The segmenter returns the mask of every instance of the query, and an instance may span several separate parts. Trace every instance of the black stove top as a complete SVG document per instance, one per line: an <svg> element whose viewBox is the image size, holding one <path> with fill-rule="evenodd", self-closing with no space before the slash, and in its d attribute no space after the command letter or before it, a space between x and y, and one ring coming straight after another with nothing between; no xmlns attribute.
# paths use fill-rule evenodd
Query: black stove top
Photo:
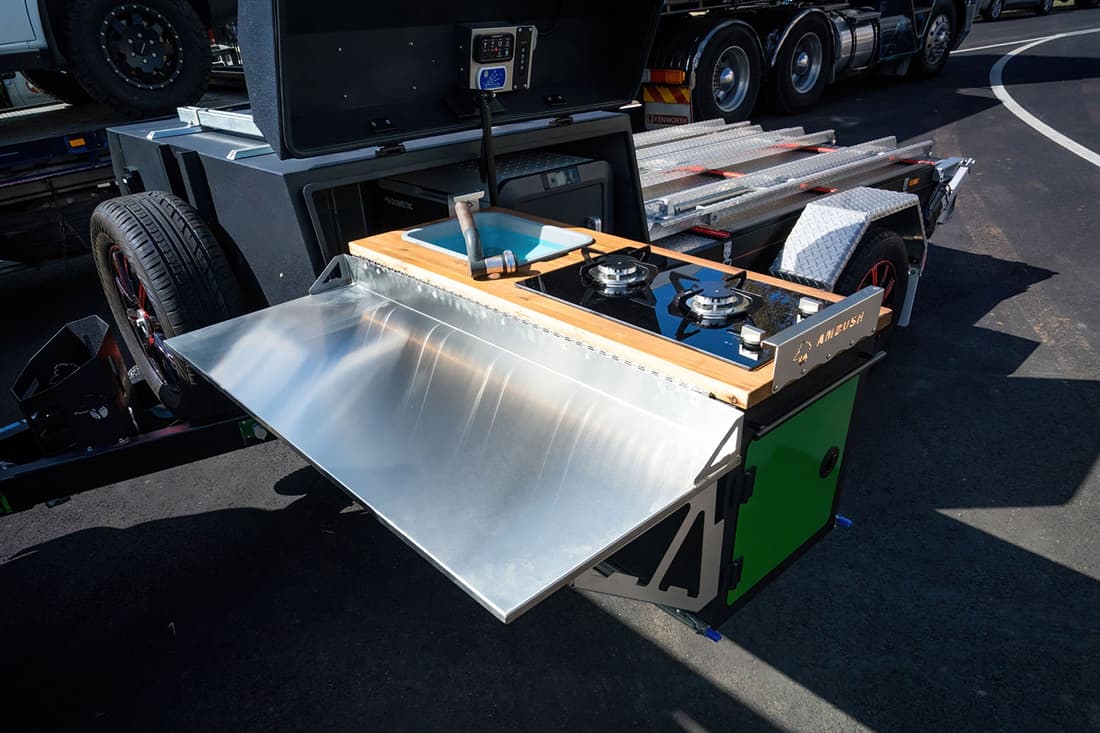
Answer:
<svg viewBox="0 0 1100 733"><path fill-rule="evenodd" d="M697 350L749 369L754 369L771 361L774 355L773 349L759 342L797 322L799 293L745 279L744 273L737 275L655 254L647 246L604 253L588 247L582 250L583 262L521 281L518 285L638 329L674 340ZM746 338L742 339L741 329L747 325Z"/></svg>

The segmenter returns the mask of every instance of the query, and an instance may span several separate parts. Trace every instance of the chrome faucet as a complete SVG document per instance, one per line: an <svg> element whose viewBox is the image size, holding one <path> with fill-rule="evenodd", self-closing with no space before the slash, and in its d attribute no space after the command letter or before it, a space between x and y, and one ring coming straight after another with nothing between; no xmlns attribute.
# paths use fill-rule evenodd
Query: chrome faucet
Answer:
<svg viewBox="0 0 1100 733"><path fill-rule="evenodd" d="M478 207L478 202L484 195L484 191L477 191L469 194L455 196L450 199L450 211L457 218L465 242L471 277L478 278L496 274L510 274L519 270L513 251L505 249L500 255L484 257L474 215Z"/></svg>

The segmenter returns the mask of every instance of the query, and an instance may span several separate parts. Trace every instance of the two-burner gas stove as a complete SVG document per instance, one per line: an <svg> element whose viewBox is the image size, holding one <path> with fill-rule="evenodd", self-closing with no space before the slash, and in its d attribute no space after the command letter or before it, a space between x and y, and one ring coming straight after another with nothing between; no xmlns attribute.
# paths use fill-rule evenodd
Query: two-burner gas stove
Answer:
<svg viewBox="0 0 1100 733"><path fill-rule="evenodd" d="M648 333L663 337L752 371L774 360L775 348L764 341L819 311L826 303L792 290L747 278L744 270L736 274L658 254L648 246L603 252L590 247L582 250L584 260L522 281L518 285Z"/></svg>

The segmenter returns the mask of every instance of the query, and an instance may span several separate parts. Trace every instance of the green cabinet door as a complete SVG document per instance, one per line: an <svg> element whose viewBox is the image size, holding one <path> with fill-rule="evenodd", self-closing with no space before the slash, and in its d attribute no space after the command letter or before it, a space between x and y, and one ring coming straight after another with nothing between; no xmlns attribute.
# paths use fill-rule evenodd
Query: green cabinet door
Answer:
<svg viewBox="0 0 1100 733"><path fill-rule="evenodd" d="M736 524L732 559L741 563L740 579L727 593L727 605L734 604L831 521L840 472L839 457L833 470L821 477L823 460L834 447L842 457L859 380L856 375L808 406L760 438L749 443L745 459L745 471L756 471L752 495L739 509Z"/></svg>

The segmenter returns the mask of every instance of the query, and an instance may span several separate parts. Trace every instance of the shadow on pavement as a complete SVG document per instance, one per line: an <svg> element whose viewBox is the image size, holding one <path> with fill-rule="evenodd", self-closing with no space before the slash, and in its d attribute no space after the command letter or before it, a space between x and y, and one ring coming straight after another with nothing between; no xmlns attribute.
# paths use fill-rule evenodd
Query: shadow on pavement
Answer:
<svg viewBox="0 0 1100 733"><path fill-rule="evenodd" d="M674 729L686 719L714 732L734 725L769 730L772 726L572 591L559 593L513 625L500 624L312 469L302 469L277 482L276 493L302 496L283 510L230 509L149 522L124 530L102 528L83 531L31 548L1 566L5 728L36 730L86 729L249 730L571 730Z"/></svg>
<svg viewBox="0 0 1100 733"><path fill-rule="evenodd" d="M839 530L740 613L723 629L732 639L856 719L876 730L1085 730L1100 723L1094 680L1100 679L1100 628L1096 623L1100 582L956 519L957 509L1062 506L1076 496L1100 453L1100 381L1025 378L1011 376L1039 344L974 325L978 318L1055 273L1018 263L936 247L911 327L894 338L895 352L865 387L853 436L842 512L856 520L854 529ZM1013 536L1045 543L1057 526L1023 511L1011 521L999 521ZM1078 565L1088 565L1089 547L1081 547ZM1066 535L1087 534L1087 520Z"/></svg>

